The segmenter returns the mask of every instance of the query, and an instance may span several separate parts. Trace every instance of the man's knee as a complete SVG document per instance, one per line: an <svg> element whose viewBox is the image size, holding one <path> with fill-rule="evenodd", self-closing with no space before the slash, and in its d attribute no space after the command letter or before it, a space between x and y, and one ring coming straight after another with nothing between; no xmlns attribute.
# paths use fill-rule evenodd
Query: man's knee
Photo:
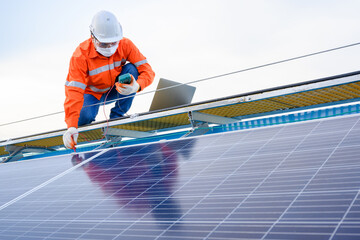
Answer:
<svg viewBox="0 0 360 240"><path fill-rule="evenodd" d="M125 65L122 68L121 75L127 73L129 73L134 76L135 79L137 79L139 74L137 69L135 65L131 63L129 63Z"/></svg>

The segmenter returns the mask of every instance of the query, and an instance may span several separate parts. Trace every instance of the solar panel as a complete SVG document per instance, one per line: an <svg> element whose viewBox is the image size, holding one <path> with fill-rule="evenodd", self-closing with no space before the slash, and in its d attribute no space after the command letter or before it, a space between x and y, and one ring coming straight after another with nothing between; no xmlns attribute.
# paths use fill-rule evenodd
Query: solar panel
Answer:
<svg viewBox="0 0 360 240"><path fill-rule="evenodd" d="M0 239L138 239L360 239L360 227L360 129L359 114L345 117L340 117L216 134L131 146L45 159L5 164L0 165L1 192L9 191L12 195L5 197L1 193L0 222Z"/></svg>

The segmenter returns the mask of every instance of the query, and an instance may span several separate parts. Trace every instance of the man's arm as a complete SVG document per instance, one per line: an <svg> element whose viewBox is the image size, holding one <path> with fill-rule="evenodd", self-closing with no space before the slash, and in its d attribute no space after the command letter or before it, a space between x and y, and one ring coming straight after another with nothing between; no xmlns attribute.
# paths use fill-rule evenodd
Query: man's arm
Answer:
<svg viewBox="0 0 360 240"><path fill-rule="evenodd" d="M78 121L80 114L81 109L83 105L84 98L83 98L86 86L87 86L86 82L87 76L87 66L85 57L81 56L80 50L78 47L75 51L70 61L69 71L65 85L65 92L66 98L64 103L65 117L65 121L68 128L73 127L78 128Z"/></svg>
<svg viewBox="0 0 360 240"><path fill-rule="evenodd" d="M155 74L147 60L142 54L139 50L132 42L132 41L126 38L123 38L123 42L121 47L122 47L128 61L129 61L135 65L139 73L139 78L138 76L137 82L140 86L139 92L145 88L150 85L153 81L155 76Z"/></svg>

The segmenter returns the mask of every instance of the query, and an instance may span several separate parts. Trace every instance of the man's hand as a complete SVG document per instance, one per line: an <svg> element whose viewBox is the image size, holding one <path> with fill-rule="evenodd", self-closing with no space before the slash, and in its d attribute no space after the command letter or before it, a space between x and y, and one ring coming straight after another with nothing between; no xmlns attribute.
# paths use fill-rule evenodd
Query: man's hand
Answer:
<svg viewBox="0 0 360 240"><path fill-rule="evenodd" d="M124 84L116 82L115 85L116 85L116 89L120 94L125 95L130 95L130 94L138 92L138 91L140 87L139 85L132 75L131 76L132 80L130 84Z"/></svg>
<svg viewBox="0 0 360 240"><path fill-rule="evenodd" d="M78 134L79 136L77 128L73 127L71 127L64 133L63 137L63 141L66 148L70 149L74 149L76 144L77 144Z"/></svg>

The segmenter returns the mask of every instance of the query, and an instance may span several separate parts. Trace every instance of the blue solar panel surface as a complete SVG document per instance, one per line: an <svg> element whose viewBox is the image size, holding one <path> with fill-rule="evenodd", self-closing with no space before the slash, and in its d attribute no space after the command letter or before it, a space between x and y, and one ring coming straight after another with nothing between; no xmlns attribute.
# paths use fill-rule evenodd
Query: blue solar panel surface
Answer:
<svg viewBox="0 0 360 240"><path fill-rule="evenodd" d="M55 176L63 172L72 167L71 162L66 159L71 159L71 156L58 156L51 159L41 159L34 161L25 161L20 164L16 163L11 163L4 165L0 166L0 206L8 202L22 194L30 190Z"/></svg>
<svg viewBox="0 0 360 240"><path fill-rule="evenodd" d="M360 239L360 126L359 115L349 116L233 132L125 147L87 153L0 165L1 192L0 201L0 239L127 239L273 239Z"/></svg>

